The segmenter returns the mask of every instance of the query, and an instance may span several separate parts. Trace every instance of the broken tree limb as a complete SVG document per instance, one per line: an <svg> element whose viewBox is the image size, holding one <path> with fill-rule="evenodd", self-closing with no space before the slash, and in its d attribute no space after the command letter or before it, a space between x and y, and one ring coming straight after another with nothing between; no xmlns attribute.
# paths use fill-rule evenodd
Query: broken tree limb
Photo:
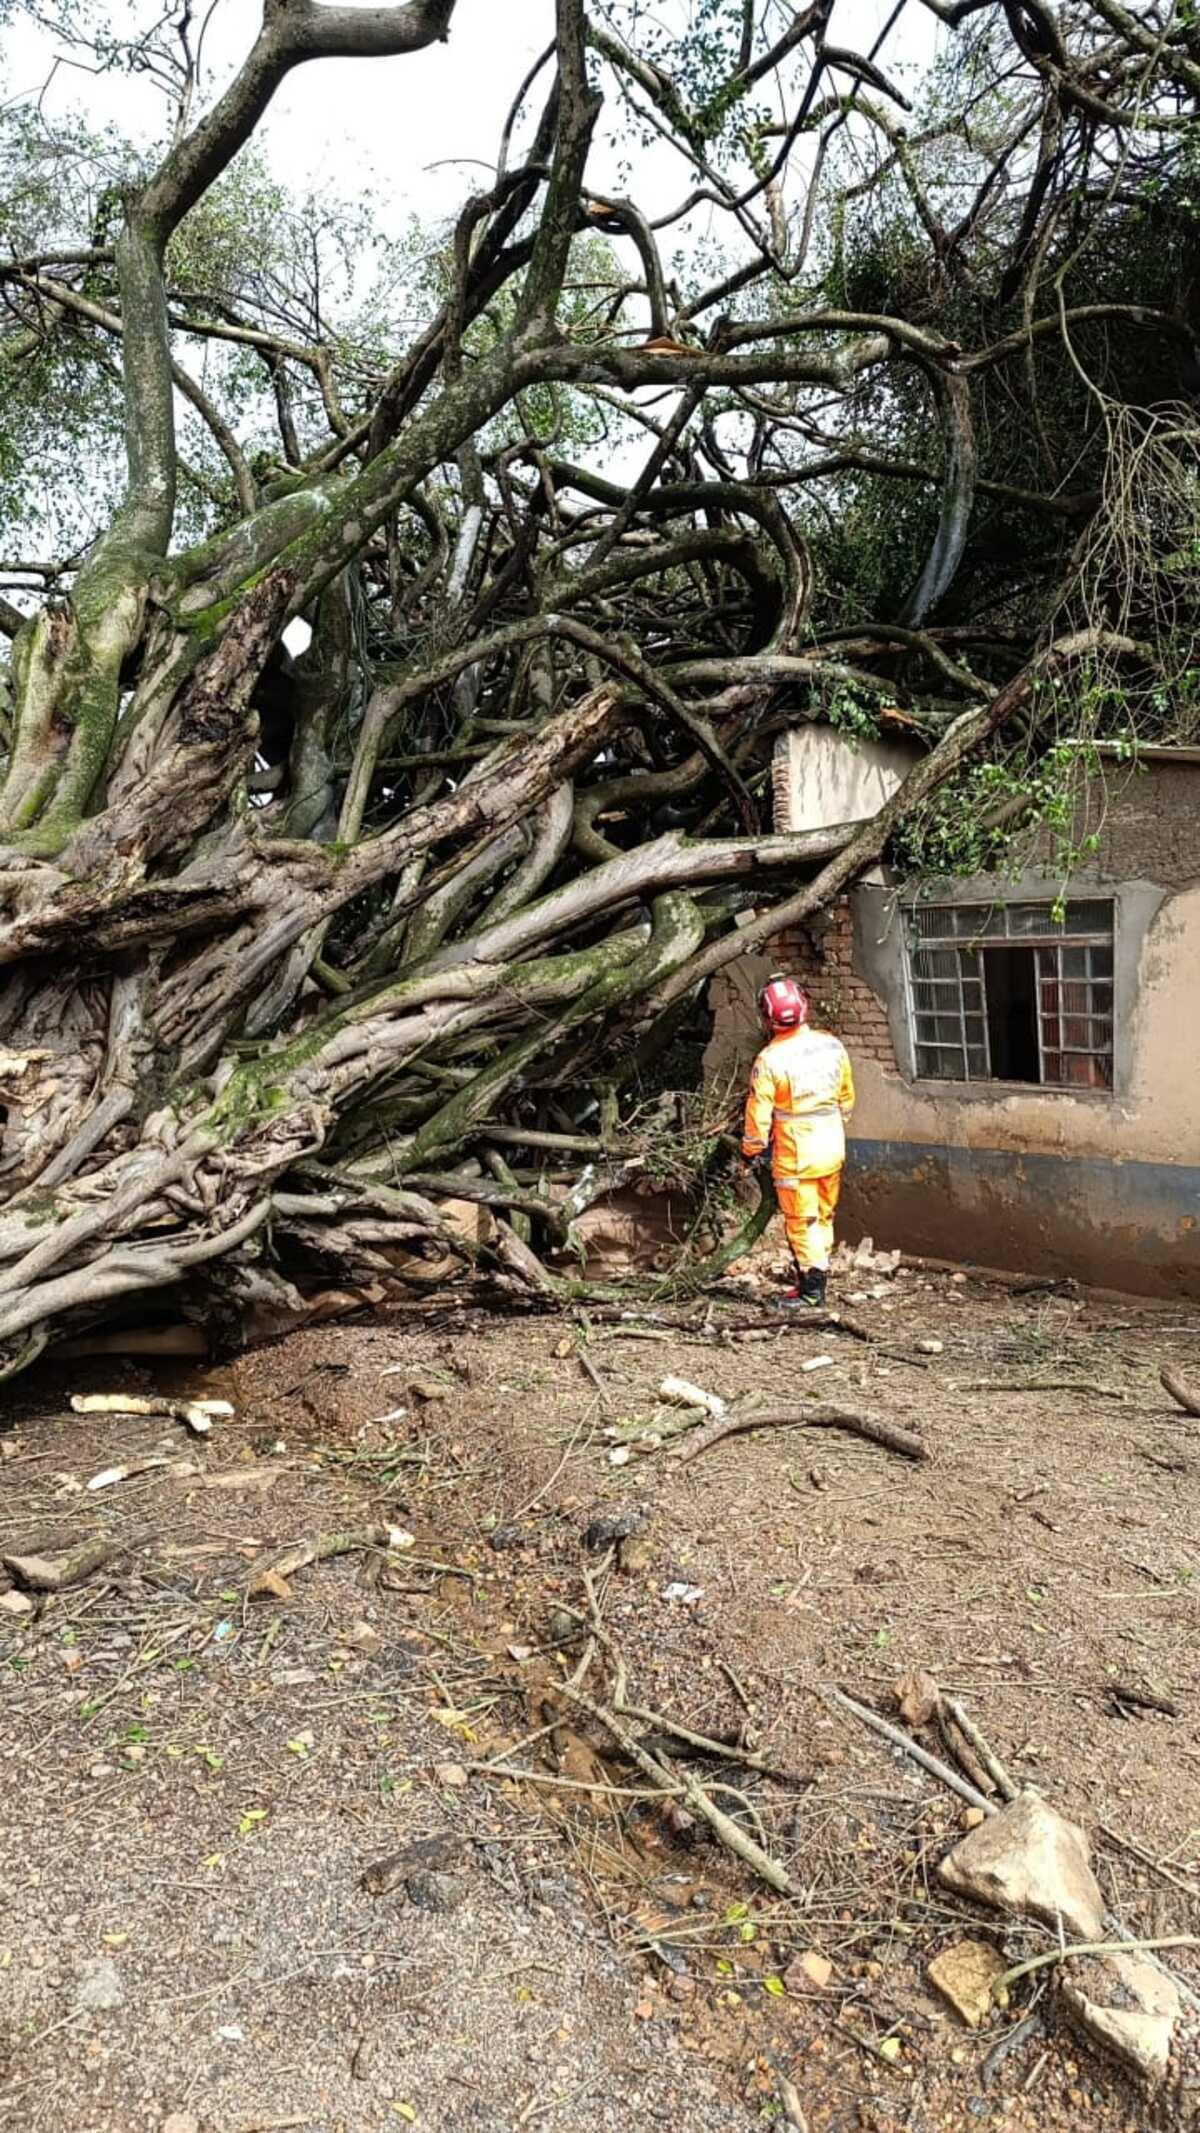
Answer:
<svg viewBox="0 0 1200 2133"><path fill-rule="evenodd" d="M835 1688L827 1691L828 1698L835 1706L851 1715L936 1778L971 1806L992 1817L998 1811L994 1802L947 1765L926 1751L901 1730L882 1718L876 1712Z"/></svg>
<svg viewBox="0 0 1200 2133"><path fill-rule="evenodd" d="M1195 1417L1200 1417L1200 1389L1192 1385L1171 1367L1163 1367L1160 1372L1160 1382L1164 1388L1186 1413Z"/></svg>
<svg viewBox="0 0 1200 2133"><path fill-rule="evenodd" d="M315 1535L289 1548L270 1550L249 1567L246 1589L248 1596L263 1594L289 1598L288 1582L298 1571L312 1564L350 1553L376 1550L383 1551L408 1545L411 1539L401 1528L384 1525L373 1525L360 1529Z"/></svg>
<svg viewBox="0 0 1200 2133"><path fill-rule="evenodd" d="M652 1782L674 1793L689 1810L706 1821L718 1839L779 1894L794 1895L794 1887L784 1867L767 1853L763 1847L712 1801L708 1794L694 1777L680 1775L666 1762L646 1751L619 1719L614 1712L564 1683L559 1692L583 1709L608 1732L621 1750Z"/></svg>
<svg viewBox="0 0 1200 2133"><path fill-rule="evenodd" d="M16 1582L30 1590L55 1594L82 1582L114 1557L126 1551L130 1544L119 1538L106 1535L96 1535L61 1554L46 1557L36 1556L22 1557L7 1555L0 1557L0 1562Z"/></svg>
<svg viewBox="0 0 1200 2133"><path fill-rule="evenodd" d="M182 1422L195 1435L211 1434L213 1419L230 1419L234 1413L233 1404L223 1400L176 1400L164 1397L146 1397L117 1395L72 1395L70 1405L76 1414L106 1414L126 1416L165 1417Z"/></svg>
<svg viewBox="0 0 1200 2133"><path fill-rule="evenodd" d="M724 1439L759 1428L803 1426L840 1428L912 1460L925 1461L930 1454L918 1436L863 1410L852 1407L817 1402L789 1407L747 1410L719 1420L687 1440L674 1455L683 1464L702 1455Z"/></svg>
<svg viewBox="0 0 1200 2133"><path fill-rule="evenodd" d="M943 1706L947 1715L963 1736L992 1783L1008 1801L1015 1799L1020 1789L1011 1777L959 1700L944 1696Z"/></svg>

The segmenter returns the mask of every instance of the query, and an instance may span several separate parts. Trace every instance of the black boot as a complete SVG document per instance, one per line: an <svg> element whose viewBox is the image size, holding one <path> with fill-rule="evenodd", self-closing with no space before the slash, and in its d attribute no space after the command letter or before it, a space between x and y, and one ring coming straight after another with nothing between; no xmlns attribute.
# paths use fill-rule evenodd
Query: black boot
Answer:
<svg viewBox="0 0 1200 2133"><path fill-rule="evenodd" d="M803 1301L808 1305L815 1308L824 1308L826 1300L826 1287L827 1275L825 1269L811 1268L805 1274L803 1288Z"/></svg>

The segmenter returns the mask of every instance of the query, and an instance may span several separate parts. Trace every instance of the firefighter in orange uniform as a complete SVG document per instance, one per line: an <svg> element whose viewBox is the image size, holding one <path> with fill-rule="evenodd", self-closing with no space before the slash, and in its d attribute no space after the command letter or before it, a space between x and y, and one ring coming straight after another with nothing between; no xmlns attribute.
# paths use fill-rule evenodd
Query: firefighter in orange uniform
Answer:
<svg viewBox="0 0 1200 2133"><path fill-rule="evenodd" d="M833 1222L845 1158L845 1125L854 1105L854 1088L849 1056L834 1034L808 1027L809 997L794 980L778 975L771 978L760 996L760 1007L769 1040L755 1061L746 1108L742 1154L752 1165L768 1158L799 1283L786 1300L822 1307L834 1238Z"/></svg>

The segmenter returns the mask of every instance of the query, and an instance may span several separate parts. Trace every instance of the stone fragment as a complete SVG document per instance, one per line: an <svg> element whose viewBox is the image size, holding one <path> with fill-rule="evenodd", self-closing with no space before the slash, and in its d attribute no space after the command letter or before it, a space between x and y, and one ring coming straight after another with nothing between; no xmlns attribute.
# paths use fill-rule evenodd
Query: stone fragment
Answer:
<svg viewBox="0 0 1200 2133"><path fill-rule="evenodd" d="M932 1959L928 1966L928 1978L969 2028L979 2028L988 2020L994 2007L1007 2001L994 1996L994 1988L1006 1970L1005 1959L991 1943L969 1938L951 1946Z"/></svg>
<svg viewBox="0 0 1200 2133"><path fill-rule="evenodd" d="M816 1990L823 1991L830 1983L833 1973L833 1962L816 1950L808 1950L795 1957L785 1972L784 1981L789 1992L794 1993Z"/></svg>
<svg viewBox="0 0 1200 2133"><path fill-rule="evenodd" d="M655 1549L651 1537L643 1533L627 1535L620 1543L618 1549L618 1566L621 1572L627 1575L635 1575L652 1568L655 1557Z"/></svg>
<svg viewBox="0 0 1200 2133"><path fill-rule="evenodd" d="M936 1714L940 1700L938 1685L934 1677L926 1670L916 1669L897 1680L895 1693L898 1709L906 1725L912 1728L919 1728L929 1723Z"/></svg>
<svg viewBox="0 0 1200 2133"><path fill-rule="evenodd" d="M1066 1967L1062 1989L1063 2003L1074 2020L1093 2042L1118 2058L1136 2077L1153 2086L1160 2084L1168 2073L1171 2046L1182 2009L1180 1994L1172 1978L1156 1964L1132 1951L1101 1958L1078 1958Z"/></svg>
<svg viewBox="0 0 1200 2133"><path fill-rule="evenodd" d="M94 1958L84 1963L81 1969L75 1995L75 2005L81 2010L91 2012L110 2012L124 2005L125 1994L120 1975L114 1962L108 1958Z"/></svg>
<svg viewBox="0 0 1200 2133"><path fill-rule="evenodd" d="M1103 1937L1104 1902L1089 1863L1089 1848L1083 1831L1055 1811L1036 1793L1026 1790L999 1813L965 1836L939 1865L942 1882L959 1894L1017 1916L1033 1917L1055 1927L1061 1917L1068 1939L1091 1942Z"/></svg>

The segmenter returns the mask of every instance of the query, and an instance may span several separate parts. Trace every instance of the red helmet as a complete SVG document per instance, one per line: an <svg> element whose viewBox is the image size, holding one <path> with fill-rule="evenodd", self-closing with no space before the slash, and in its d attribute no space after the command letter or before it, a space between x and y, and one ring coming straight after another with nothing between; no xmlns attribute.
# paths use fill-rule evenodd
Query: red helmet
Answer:
<svg viewBox="0 0 1200 2133"><path fill-rule="evenodd" d="M807 992L793 980L778 973L770 979L760 995L760 1007L764 1020L770 1029L778 1031L798 1029L808 1020L809 1002Z"/></svg>

